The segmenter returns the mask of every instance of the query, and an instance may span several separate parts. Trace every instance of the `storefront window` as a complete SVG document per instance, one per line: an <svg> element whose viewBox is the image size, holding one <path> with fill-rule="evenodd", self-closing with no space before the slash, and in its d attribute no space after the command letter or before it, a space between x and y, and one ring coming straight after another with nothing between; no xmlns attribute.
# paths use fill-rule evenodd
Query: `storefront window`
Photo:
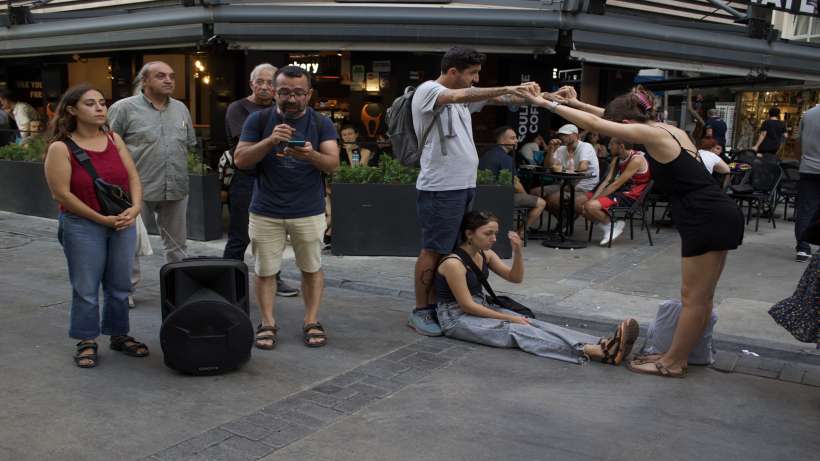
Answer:
<svg viewBox="0 0 820 461"><path fill-rule="evenodd" d="M797 131L802 114L820 101L820 90L816 89L798 90L744 92L740 94L738 118L739 122L735 128L735 148L740 150L752 148L756 143L760 127L768 117L768 112L771 107L779 107L781 112L780 119L786 123L788 137L778 153L779 157L784 160L799 159L800 155L796 148L794 135Z"/></svg>

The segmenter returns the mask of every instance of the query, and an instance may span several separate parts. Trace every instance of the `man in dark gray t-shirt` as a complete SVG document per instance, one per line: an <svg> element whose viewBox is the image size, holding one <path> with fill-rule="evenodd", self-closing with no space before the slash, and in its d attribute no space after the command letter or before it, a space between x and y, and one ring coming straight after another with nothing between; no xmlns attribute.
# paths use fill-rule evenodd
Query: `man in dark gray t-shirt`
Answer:
<svg viewBox="0 0 820 461"><path fill-rule="evenodd" d="M229 197L229 204L230 216L228 236L223 255L224 258L243 261L246 250L250 242L248 231L249 219L249 209L254 183L256 179L255 170L247 170L235 169L234 174L230 182ZM244 124L249 115L266 108L271 107L273 101L274 77L277 68L268 63L258 65L251 71L249 84L253 94L233 102L228 106L225 119L226 133L232 155L236 147ZM288 297L298 296L299 290L282 281L277 272L277 295Z"/></svg>
<svg viewBox="0 0 820 461"><path fill-rule="evenodd" d="M796 262L807 262L811 257L810 243L801 240L806 230L812 225L820 210L820 103L804 114L796 135L801 149L801 161L799 169L800 178L798 184L798 195L795 220L795 236L797 240L796 252Z"/></svg>

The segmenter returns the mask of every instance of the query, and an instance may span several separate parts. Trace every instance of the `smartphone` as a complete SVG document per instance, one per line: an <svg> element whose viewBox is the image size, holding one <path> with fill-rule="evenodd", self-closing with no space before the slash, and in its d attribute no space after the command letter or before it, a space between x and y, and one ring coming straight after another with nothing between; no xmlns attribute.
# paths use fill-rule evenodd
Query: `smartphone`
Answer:
<svg viewBox="0 0 820 461"><path fill-rule="evenodd" d="M290 140L286 143L288 147L305 147L305 140Z"/></svg>

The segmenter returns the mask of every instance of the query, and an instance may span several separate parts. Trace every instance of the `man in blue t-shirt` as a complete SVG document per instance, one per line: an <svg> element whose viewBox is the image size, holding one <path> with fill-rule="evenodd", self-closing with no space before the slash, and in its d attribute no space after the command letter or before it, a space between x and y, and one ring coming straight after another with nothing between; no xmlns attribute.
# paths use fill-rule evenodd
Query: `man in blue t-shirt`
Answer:
<svg viewBox="0 0 820 461"><path fill-rule="evenodd" d="M302 274L305 308L303 331L304 344L310 347L324 346L327 340L323 326L318 321L318 312L324 287L324 276L321 270L321 252L326 224L323 173L331 173L340 165L336 131L331 121L308 107L312 92L310 75L302 68L295 66L285 66L275 73L275 106L251 114L245 122L235 153L234 161L238 168L257 168L257 178L255 182L250 206L249 229L252 251L255 257L256 289L262 320L256 334L256 348L271 349L276 345L277 328L273 313L276 284L275 274L279 271L286 242L286 235L290 235L296 262Z"/></svg>

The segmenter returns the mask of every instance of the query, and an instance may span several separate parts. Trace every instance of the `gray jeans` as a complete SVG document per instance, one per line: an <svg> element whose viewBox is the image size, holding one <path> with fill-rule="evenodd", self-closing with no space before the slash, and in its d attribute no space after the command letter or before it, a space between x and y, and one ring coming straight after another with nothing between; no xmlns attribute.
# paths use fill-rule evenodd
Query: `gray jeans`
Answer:
<svg viewBox="0 0 820 461"><path fill-rule="evenodd" d="M150 213L156 224L164 245L166 263L182 261L186 255L187 225L187 209L188 197L180 200L154 201L143 201L142 214ZM139 259L135 254L132 269L131 279L132 293L141 279L141 273Z"/></svg>
<svg viewBox="0 0 820 461"><path fill-rule="evenodd" d="M476 316L464 313L457 303L440 303L437 308L438 319L445 336L470 342L501 348L519 348L524 351L543 357L579 364L585 363L588 359L583 352L583 345L588 344L598 344L601 338L585 334L535 319L530 319L530 325L524 325L502 320ZM519 315L513 312L488 303L483 297L473 296L476 302L496 311L507 314Z"/></svg>

